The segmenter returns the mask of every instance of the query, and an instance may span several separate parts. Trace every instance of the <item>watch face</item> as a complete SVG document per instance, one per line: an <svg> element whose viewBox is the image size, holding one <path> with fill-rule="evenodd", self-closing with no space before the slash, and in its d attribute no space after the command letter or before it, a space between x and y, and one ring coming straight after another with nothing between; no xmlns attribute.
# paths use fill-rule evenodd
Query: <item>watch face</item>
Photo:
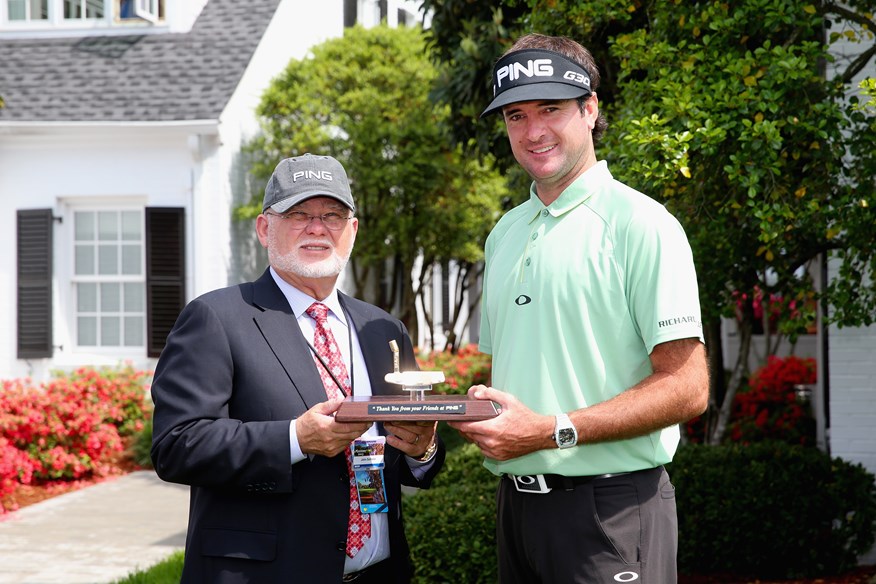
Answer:
<svg viewBox="0 0 876 584"><path fill-rule="evenodd" d="M565 445L574 444L575 440L575 433L573 429L569 428L560 428L557 433L557 443L560 445Z"/></svg>

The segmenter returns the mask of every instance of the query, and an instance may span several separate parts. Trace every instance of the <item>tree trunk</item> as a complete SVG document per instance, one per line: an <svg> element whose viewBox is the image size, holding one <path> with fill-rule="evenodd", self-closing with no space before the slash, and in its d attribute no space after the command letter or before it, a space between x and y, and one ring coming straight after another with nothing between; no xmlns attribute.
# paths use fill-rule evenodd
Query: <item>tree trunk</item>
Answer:
<svg viewBox="0 0 876 584"><path fill-rule="evenodd" d="M752 342L752 320L744 315L739 321L739 352L736 363L726 387L725 393L721 402L715 427L709 439L709 444L718 445L723 441L732 410L733 402L737 392L749 372L748 365Z"/></svg>
<svg viewBox="0 0 876 584"><path fill-rule="evenodd" d="M704 416L705 420L703 441L707 442L713 431L717 422L718 412L726 392L726 381L723 350L722 327L721 317L716 317L704 323L704 334L706 346L710 388L709 393L709 407Z"/></svg>
<svg viewBox="0 0 876 584"><path fill-rule="evenodd" d="M404 323L407 328L412 341L416 344L418 337L418 321L416 311L416 297L414 290L412 277L413 269L411 265L406 264L400 256L396 256L394 264L393 284L394 292L394 300L397 299L398 313L398 318Z"/></svg>

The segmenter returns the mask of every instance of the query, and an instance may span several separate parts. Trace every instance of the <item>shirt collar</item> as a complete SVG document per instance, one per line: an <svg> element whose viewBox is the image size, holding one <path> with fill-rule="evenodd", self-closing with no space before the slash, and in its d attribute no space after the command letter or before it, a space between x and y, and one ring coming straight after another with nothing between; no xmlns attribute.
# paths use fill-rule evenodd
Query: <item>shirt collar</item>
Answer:
<svg viewBox="0 0 876 584"><path fill-rule="evenodd" d="M318 301L326 305L329 309L330 314L333 314L344 326L348 326L345 313L341 306L338 295L337 289L334 287L328 297L323 300L317 300L293 286L281 278L276 272L272 266L270 272L274 280L286 298L296 318L301 318L302 315L307 316L306 311L313 303Z"/></svg>
<svg viewBox="0 0 876 584"><path fill-rule="evenodd" d="M563 215L586 201L604 185L612 177L608 169L606 160L601 160L583 173L565 189L555 201L546 207L538 197L534 181L530 188L530 198L528 203L530 207L529 223L535 220L544 209L555 218Z"/></svg>

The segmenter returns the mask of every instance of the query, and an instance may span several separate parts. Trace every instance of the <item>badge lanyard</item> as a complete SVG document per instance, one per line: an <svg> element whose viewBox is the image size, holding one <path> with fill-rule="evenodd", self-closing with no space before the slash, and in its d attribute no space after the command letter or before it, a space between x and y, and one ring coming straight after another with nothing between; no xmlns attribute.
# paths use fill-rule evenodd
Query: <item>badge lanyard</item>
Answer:
<svg viewBox="0 0 876 584"><path fill-rule="evenodd" d="M352 337L352 319L344 306L340 306L344 314L347 322L348 352L350 363L348 370L350 381L350 396L354 395L354 363ZM309 340L305 337L305 341L313 354L329 375L339 389L342 395L345 395L344 388L328 366L323 357L319 355L315 348ZM328 319L326 323L328 325Z"/></svg>
<svg viewBox="0 0 876 584"><path fill-rule="evenodd" d="M379 436L374 438L360 438L355 440L352 445L353 458L352 465L359 500L360 510L363 514L380 513L388 513L387 497L385 487L383 470L385 465L384 459L385 437ZM349 370L351 395L353 394L354 380L353 346L352 341L352 320L345 308L341 306L347 321L347 330L350 365ZM343 394L343 387L309 340L305 338L310 350Z"/></svg>

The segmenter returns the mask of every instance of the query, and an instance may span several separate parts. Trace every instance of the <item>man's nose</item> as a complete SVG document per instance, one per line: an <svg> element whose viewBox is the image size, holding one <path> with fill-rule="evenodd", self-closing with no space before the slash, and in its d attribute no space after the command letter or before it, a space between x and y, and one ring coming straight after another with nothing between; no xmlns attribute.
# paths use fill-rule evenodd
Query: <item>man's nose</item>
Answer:
<svg viewBox="0 0 876 584"><path fill-rule="evenodd" d="M525 134L526 138L532 142L538 142L546 133L545 127L544 123L539 120L535 117L529 117L526 121Z"/></svg>
<svg viewBox="0 0 876 584"><path fill-rule="evenodd" d="M328 231L322 219L321 215L311 215L308 223L306 229L306 233L317 234L322 234Z"/></svg>

